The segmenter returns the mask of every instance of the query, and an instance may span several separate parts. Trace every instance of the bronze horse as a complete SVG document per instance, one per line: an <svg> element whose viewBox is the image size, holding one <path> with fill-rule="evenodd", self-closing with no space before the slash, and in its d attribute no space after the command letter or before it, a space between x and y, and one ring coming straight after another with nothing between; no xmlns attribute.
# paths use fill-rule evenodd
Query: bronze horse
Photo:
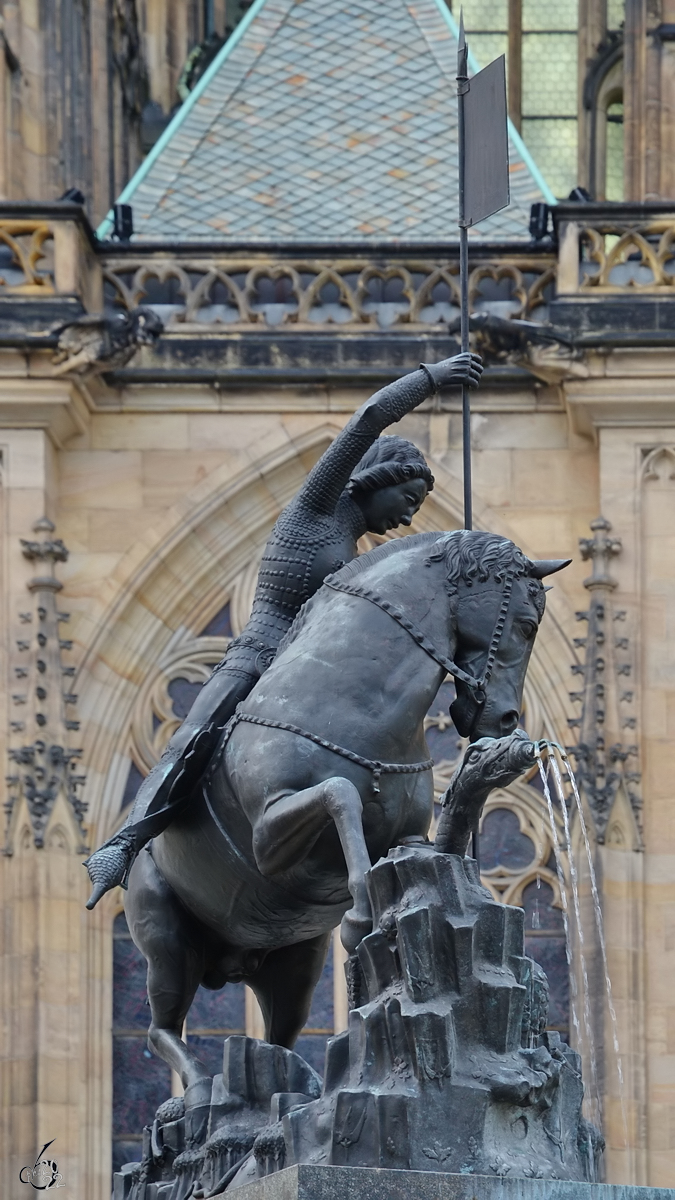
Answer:
<svg viewBox="0 0 675 1200"><path fill-rule="evenodd" d="M448 671L456 678L457 698L450 710L459 732L473 740L508 736L518 725L525 672L546 601L541 578L567 564L531 561L508 539L476 531L415 535L387 543L344 567L304 606L271 664L225 729L197 796L133 865L125 905L132 937L148 961L148 991L152 1017L148 1044L182 1076L188 1107L207 1103L211 1081L205 1066L181 1040L181 1029L199 984L218 990L229 981L246 980L260 1001L269 1042L291 1047L305 1023L334 928L342 921L342 941L350 953L372 926L364 876L371 865L398 843L427 836L433 811L433 784L423 720Z"/></svg>

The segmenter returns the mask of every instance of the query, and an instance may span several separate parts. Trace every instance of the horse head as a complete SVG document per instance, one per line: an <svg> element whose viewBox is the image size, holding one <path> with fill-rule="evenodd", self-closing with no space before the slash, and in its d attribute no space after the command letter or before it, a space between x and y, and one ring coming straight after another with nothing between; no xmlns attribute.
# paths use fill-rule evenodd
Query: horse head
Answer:
<svg viewBox="0 0 675 1200"><path fill-rule="evenodd" d="M451 599L455 639L454 662L469 679L456 678L457 696L449 711L459 733L474 742L483 737L500 738L513 732L519 723L524 681L535 638L545 609L545 589L541 579L567 566L571 560L531 561L508 539L487 533L460 530L446 535L430 560L444 559L447 568L446 587Z"/></svg>

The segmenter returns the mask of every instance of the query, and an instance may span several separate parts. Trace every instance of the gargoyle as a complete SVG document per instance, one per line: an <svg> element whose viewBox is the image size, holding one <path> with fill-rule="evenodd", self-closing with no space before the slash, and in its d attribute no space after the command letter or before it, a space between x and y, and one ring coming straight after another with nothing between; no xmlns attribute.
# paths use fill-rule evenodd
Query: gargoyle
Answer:
<svg viewBox="0 0 675 1200"><path fill-rule="evenodd" d="M119 312L96 314L86 314L51 331L59 335L58 349L52 360L56 367L54 375L97 373L123 367L133 356L140 345L154 345L165 327L158 315L149 307L139 307L129 312Z"/></svg>
<svg viewBox="0 0 675 1200"><path fill-rule="evenodd" d="M472 348L481 355L487 365L505 363L526 368L536 377L549 384L559 383L565 378L573 377L586 378L589 372L583 361L581 351L552 325L516 319L506 319L487 312L480 312L470 317L470 329ZM457 320L448 326L451 334L459 333L461 323Z"/></svg>

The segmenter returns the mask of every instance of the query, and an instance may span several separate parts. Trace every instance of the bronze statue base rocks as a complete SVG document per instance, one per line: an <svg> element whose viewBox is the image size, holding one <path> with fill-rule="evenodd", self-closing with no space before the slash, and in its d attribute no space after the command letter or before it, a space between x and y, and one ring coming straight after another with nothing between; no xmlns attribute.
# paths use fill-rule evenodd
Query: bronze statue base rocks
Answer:
<svg viewBox="0 0 675 1200"><path fill-rule="evenodd" d="M210 1102L171 1099L159 1108L153 1127L145 1131L143 1163L127 1165L115 1178L114 1200L185 1200L244 1189L241 1200L348 1200L403 1197L407 1200L450 1199L586 1200L596 1193L603 1143L601 1135L581 1114L583 1091L579 1056L554 1033L546 1032L548 987L544 971L524 955L523 910L497 903L481 885L474 860L438 852L422 839L393 849L368 872L367 884L373 915L373 931L362 940L348 966L352 1005L348 1030L328 1042L324 1083L296 1053L249 1038L231 1037L224 1044L224 1072L214 1079ZM652 1189L617 1186L602 1192L603 1200L646 1200L675 1193Z"/></svg>

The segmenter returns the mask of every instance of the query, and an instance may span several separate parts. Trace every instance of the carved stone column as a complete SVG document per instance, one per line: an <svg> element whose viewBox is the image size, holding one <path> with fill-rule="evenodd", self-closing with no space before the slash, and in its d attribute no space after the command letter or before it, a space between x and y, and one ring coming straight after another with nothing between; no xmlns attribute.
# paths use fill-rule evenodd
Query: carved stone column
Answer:
<svg viewBox="0 0 675 1200"><path fill-rule="evenodd" d="M578 774L594 821L597 843L604 844L613 807L620 793L632 813L635 823L635 849L641 845L640 818L642 803L637 785L640 777L637 767L638 746L635 741L634 690L631 685L633 670L625 627L626 611L614 606L613 595L617 585L610 573L611 560L622 551L621 539L609 535L613 526L603 516L591 522L592 537L579 540L582 559L592 561L592 574L583 582L590 595L589 610L577 612L577 620L588 622L588 636L575 638L575 644L584 651L584 663L573 666L573 671L582 677L583 689L570 693L573 702L581 703L581 715L570 720L569 725L579 729L579 739L575 748Z"/></svg>
<svg viewBox="0 0 675 1200"><path fill-rule="evenodd" d="M80 789L84 779L79 762L81 752L69 739L80 727L74 715L76 698L71 682L76 668L66 661L72 644L60 634L67 615L56 607L62 587L54 567L68 558L68 552L45 517L34 524L35 540L21 540L23 555L37 573L28 580L26 598L11 623L19 624L12 670L9 764L4 855L0 880L4 918L0 954L2 958L4 1024L2 1042L3 1073L6 1081L1 1112L3 1196L16 1200L26 1191L18 1176L23 1165L34 1162L41 1147L54 1138L52 1153L71 1196L81 1198L83 1084L81 1073L86 1024L84 1003L82 903L86 890L81 861L86 845Z"/></svg>
<svg viewBox="0 0 675 1200"><path fill-rule="evenodd" d="M618 602L619 583L612 570L623 551L622 540L613 534L611 522L602 516L591 522L592 536L579 541L582 558L592 564L591 574L583 581L589 595L589 607L575 615L588 626L586 635L574 639L581 658L572 668L577 686L569 698L581 709L568 723L578 733L573 753L588 826L591 857L597 880L602 913L604 947L600 936L585 846L578 821L573 836L579 881L583 941L575 937L574 976L580 1008L587 980L590 1029L585 1031L584 1064L588 1069L592 1053L600 1098L603 1132L607 1141L606 1165L608 1181L645 1182L642 1149L644 1142L644 1048L641 1040L642 998L640 950L640 883L643 871L642 802L639 767L638 686L630 610Z"/></svg>

